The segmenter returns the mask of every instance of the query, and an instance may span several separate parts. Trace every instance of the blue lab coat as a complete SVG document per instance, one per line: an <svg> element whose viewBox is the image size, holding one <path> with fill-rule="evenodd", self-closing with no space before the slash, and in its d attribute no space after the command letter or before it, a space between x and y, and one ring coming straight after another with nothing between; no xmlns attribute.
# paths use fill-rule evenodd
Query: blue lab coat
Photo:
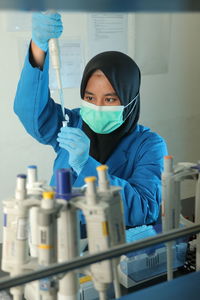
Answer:
<svg viewBox="0 0 200 300"><path fill-rule="evenodd" d="M121 193L123 202L125 217L125 222L127 226L135 226L154 223L158 218L161 200L161 174L163 167L163 156L167 154L166 144L162 137L152 131L148 128L138 124L133 132L129 135L124 137L106 162L108 169L110 184L122 187ZM57 154L54 164L53 175L51 181L51 185L55 185L55 180L54 175L56 170L60 168L69 168L68 159L68 152L64 149L60 148L57 141L57 135L62 125L62 111L61 106L53 101L50 97L48 86L49 55L47 54L43 70L37 68L33 68L29 62L29 58L27 55L18 85L14 105L14 109L28 133L41 143L51 145ZM73 176L73 187L79 187L83 185L85 176L97 176L96 167L101 164L93 158L89 157L88 161L81 172L78 177L74 171ZM69 126L82 128L82 120L79 113L79 109L73 109L71 110L65 109L70 119ZM73 99L67 99L72 103Z"/></svg>

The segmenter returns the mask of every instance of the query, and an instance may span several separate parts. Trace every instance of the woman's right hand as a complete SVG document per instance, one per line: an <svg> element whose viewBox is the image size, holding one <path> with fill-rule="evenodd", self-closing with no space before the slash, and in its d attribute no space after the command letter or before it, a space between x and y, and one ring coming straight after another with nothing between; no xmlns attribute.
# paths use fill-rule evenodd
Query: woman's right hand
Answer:
<svg viewBox="0 0 200 300"><path fill-rule="evenodd" d="M62 21L61 19L61 15L58 13L38 13L38 12L32 14L32 40L39 48L45 52L47 51L48 47L48 41L52 38L59 38L62 33L63 29Z"/></svg>

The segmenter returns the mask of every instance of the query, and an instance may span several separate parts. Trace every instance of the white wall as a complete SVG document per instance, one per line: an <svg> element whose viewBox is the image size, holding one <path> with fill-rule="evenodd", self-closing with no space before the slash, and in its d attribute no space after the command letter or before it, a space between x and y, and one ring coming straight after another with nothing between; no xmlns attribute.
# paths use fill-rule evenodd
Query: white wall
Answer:
<svg viewBox="0 0 200 300"><path fill-rule="evenodd" d="M174 155L175 161L196 161L200 159L200 136L199 131L200 109L200 103L199 99L200 91L200 18L199 14L171 14L171 26L169 46L168 72L163 74L145 75L142 76L141 98L141 115L140 122L145 125L149 126L163 136L167 141L170 154ZM40 178L49 181L52 171L52 167L55 156L50 147L39 144L28 135L15 115L13 111L13 101L20 73L20 65L18 48L19 38L31 38L31 32L7 32L5 24L7 12L0 11L0 35L1 39L0 52L0 119L1 123L0 130L0 185L1 189L0 198L0 203L5 199L13 195L14 191L16 174L26 172L26 167L31 164L38 165ZM88 49L87 40L86 13L63 13L64 29L63 36L82 39L86 58ZM65 89L65 100L69 107L74 107L79 105L79 88L75 89ZM134 47L135 37L132 37L129 31L129 41L128 54L134 58ZM134 19L134 15L129 15L129 17ZM148 50L148 45L143 46ZM186 194L191 192L186 190Z"/></svg>

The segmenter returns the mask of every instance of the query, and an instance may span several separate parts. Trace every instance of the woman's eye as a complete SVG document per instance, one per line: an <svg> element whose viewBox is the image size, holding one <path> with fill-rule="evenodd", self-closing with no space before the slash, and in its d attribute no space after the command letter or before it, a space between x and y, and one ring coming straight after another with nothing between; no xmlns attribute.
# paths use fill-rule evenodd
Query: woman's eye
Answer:
<svg viewBox="0 0 200 300"><path fill-rule="evenodd" d="M114 98L106 98L105 101L109 103L115 102L117 100Z"/></svg>
<svg viewBox="0 0 200 300"><path fill-rule="evenodd" d="M91 96L87 96L84 98L88 101L91 101L95 99Z"/></svg>

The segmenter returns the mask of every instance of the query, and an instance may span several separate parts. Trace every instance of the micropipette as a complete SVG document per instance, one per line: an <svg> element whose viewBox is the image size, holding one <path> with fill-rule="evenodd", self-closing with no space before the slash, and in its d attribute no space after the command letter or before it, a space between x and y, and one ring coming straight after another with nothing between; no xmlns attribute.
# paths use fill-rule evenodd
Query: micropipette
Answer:
<svg viewBox="0 0 200 300"><path fill-rule="evenodd" d="M49 40L49 47L52 64L52 67L55 69L57 82L58 86L60 101L61 106L64 120L65 120L65 116L64 101L63 91L62 84L60 68L61 69L60 55L60 51L58 41L58 39L54 38L53 38Z"/></svg>
<svg viewBox="0 0 200 300"><path fill-rule="evenodd" d="M62 110L63 117L65 124L66 127L68 121L65 117L64 98L63 91L61 75L61 67L60 50L58 40L57 38L53 38L49 40L49 49L51 58L52 66L56 73L56 77L58 86L60 102ZM56 13L56 11L52 10L50 10L46 12L49 13Z"/></svg>

